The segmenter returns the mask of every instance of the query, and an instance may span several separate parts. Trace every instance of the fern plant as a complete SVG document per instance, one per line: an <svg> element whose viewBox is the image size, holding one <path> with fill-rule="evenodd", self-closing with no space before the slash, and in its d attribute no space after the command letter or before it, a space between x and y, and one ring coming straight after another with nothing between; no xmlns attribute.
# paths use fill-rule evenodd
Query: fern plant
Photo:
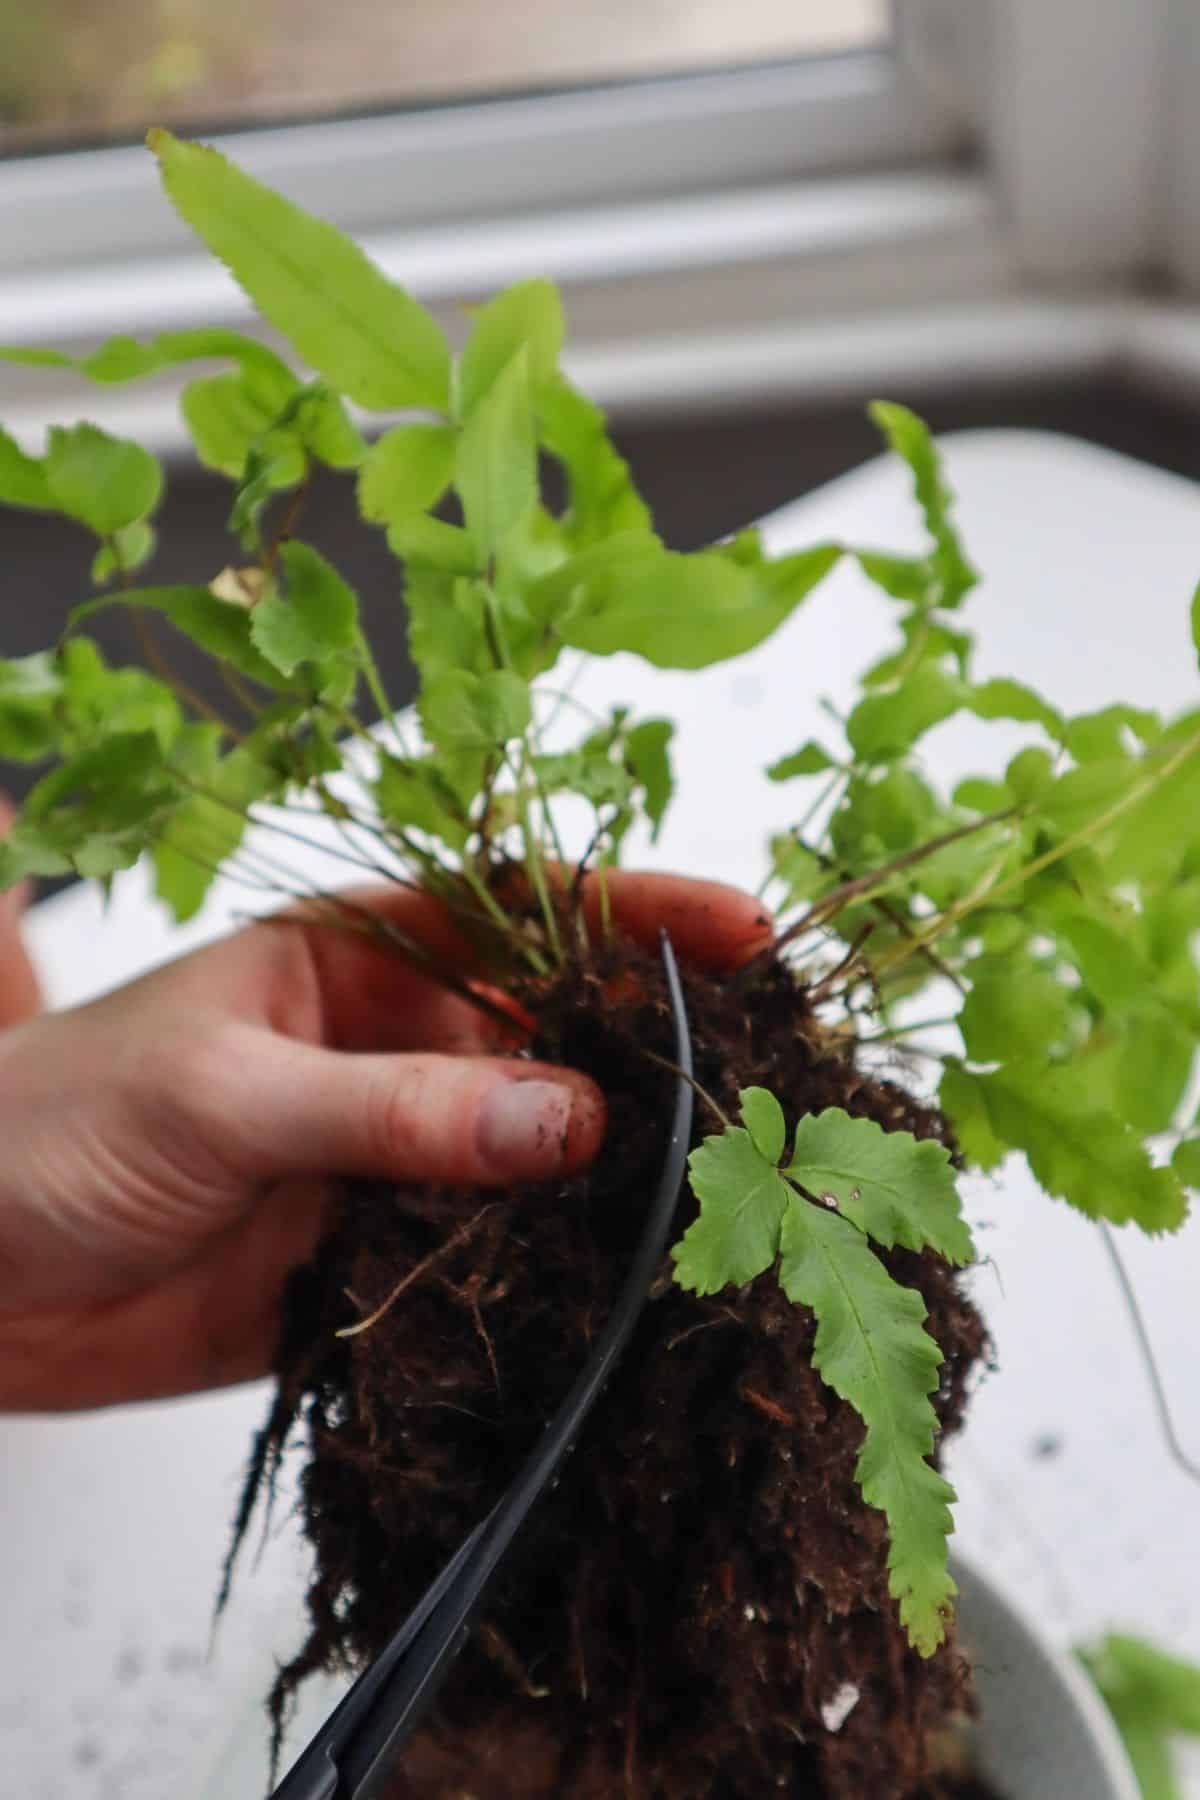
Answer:
<svg viewBox="0 0 1200 1800"><path fill-rule="evenodd" d="M872 409L888 444L910 466L929 544L916 558L829 542L773 558L753 531L687 556L664 546L598 411L561 373L561 304L548 282L524 281L476 311L457 357L433 318L332 227L308 217L210 150L155 132L150 137L170 200L297 354L303 373L258 340L222 328L113 340L84 358L18 348L1 354L107 384L201 362L180 403L200 461L232 482L230 565L185 585L143 585L164 476L151 453L88 424L52 430L40 455L0 433L0 501L73 519L94 534L93 594L75 604L64 639L36 655L0 662L0 756L47 765L0 852L0 884L71 872L105 881L148 854L160 896L181 920L197 911L215 874L303 899L336 926L380 935L403 955L430 957L365 908L300 879L287 855L321 821L347 864L431 891L449 908L497 980L545 976L589 948L568 853L567 812L588 809L586 864L612 865L632 827L656 834L672 798L671 722L618 709L551 749L547 726L569 701L551 678L564 657L630 652L661 668L700 669L761 644L844 558L854 558L892 611L895 640L828 743L807 742L766 771L781 793L764 888L782 922L777 952L796 964L827 1042L869 1057L947 1028L938 1094L967 1168L988 1171L1017 1153L1048 1193L1096 1219L1166 1233L1184 1221L1188 1185L1200 1185L1200 1122L1184 1111L1200 1032L1200 708L1172 720L1123 702L1071 717L1019 679L976 680L965 605L975 580L928 431L899 405ZM946 1566L953 1491L932 1464L939 1357L918 1293L894 1279L878 1252L900 1246L964 1265L974 1256L949 1151L833 1109L789 1121L775 1095L754 1087L690 1159L698 1216L673 1252L678 1283L706 1295L774 1270L788 1298L816 1314L815 1367L866 1426L857 1471L864 1501L887 1514L891 1588L912 1643L927 1655L941 1642L954 1588ZM403 566L411 655L421 678L415 716L395 713L348 583L299 533L314 467L354 471L360 508ZM926 733L959 712L1018 723L1030 740L1010 761L943 790L921 756ZM150 668L111 668L80 627L106 607L126 608L141 627ZM193 640L220 668L229 704L218 709L175 675L158 621ZM567 504L552 511L541 489L547 459L566 475ZM1200 601L1192 602L1191 641L1200 648ZM364 415L402 415L375 433Z"/></svg>

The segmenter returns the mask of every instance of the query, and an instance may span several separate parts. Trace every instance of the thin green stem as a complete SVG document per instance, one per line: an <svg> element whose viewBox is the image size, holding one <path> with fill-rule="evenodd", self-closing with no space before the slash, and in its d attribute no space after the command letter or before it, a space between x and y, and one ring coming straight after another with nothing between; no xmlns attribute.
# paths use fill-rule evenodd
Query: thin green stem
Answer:
<svg viewBox="0 0 1200 1800"><path fill-rule="evenodd" d="M900 1025L874 1032L871 1037L860 1040L864 1047L868 1047L872 1044L901 1038L912 1032L939 1029L957 1024L957 1015L924 1019L908 1025Z"/></svg>
<svg viewBox="0 0 1200 1800"><path fill-rule="evenodd" d="M979 884L961 901L948 908L927 931L917 934L904 951L881 964L881 970L891 971L919 949L933 942L978 907L1013 889L1090 842L1118 818L1152 793L1200 748L1200 732L1196 732L1146 781L1131 789L1096 818L1069 835L1060 843L1021 867L1004 880L987 886ZM1002 863L992 871L998 874Z"/></svg>
<svg viewBox="0 0 1200 1800"><path fill-rule="evenodd" d="M824 923L851 901L866 903L895 875L917 865L937 852L982 830L1018 817L1026 809L1013 807L988 815L938 836L876 868L846 882L817 901L781 935L775 946L777 951L804 933ZM913 949L921 941L918 936L913 942Z"/></svg>

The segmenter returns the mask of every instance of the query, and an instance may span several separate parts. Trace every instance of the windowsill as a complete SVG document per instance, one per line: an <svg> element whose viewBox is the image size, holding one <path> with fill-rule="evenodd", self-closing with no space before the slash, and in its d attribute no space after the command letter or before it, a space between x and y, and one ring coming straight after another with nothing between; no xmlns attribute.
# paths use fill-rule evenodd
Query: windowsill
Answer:
<svg viewBox="0 0 1200 1800"><path fill-rule="evenodd" d="M812 360L792 353L792 339L819 341L835 319L872 319L884 294L888 313L923 310L932 301L978 300L1012 289L1013 275L993 203L983 181L970 172L931 170L793 183L482 223L468 228L426 228L363 240L371 256L434 310L453 334L461 330L461 305L528 275L545 274L562 284L570 318L575 371L598 400L617 409L664 410L686 400L689 380L700 402L710 388L708 360L717 391L735 397L742 362L757 365L770 345L778 345L780 379L795 393L794 373ZM248 304L224 270L200 253L80 266L69 275L29 273L0 285L0 341L83 349L116 331L141 336L211 322L256 329ZM88 387L88 414L111 430L133 432L167 454L185 445L175 408L178 376L119 389ZM18 438L39 438L46 423L79 414L81 386L60 372L0 365L0 416Z"/></svg>

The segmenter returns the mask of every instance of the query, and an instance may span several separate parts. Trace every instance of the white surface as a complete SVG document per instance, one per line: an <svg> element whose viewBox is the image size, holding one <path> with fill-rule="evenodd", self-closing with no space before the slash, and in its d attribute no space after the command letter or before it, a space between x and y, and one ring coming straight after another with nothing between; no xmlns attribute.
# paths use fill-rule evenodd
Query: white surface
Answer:
<svg viewBox="0 0 1200 1800"><path fill-rule="evenodd" d="M257 1579L247 1578L212 1667L202 1665L208 1609L242 1457L263 1396L255 1390L74 1420L4 1420L0 1539L7 1547L0 1671L0 1765L22 1800L154 1800L194 1783L244 1701L251 1666L263 1685L294 1601L294 1548L281 1534ZM1146 1379L1098 1240L1066 1207L1042 1199L1017 1167L970 1197L990 1261L977 1276L1002 1368L979 1392L968 1434L955 1453L961 1541L1066 1644L1117 1624L1200 1658L1200 1563L1194 1542L1200 1495L1168 1461L1152 1416ZM968 605L988 648L981 674L1037 672L1057 702L1079 709L1117 697L1172 708L1196 701L1197 677L1184 612L1200 563L1200 492L1186 482L1062 438L983 432L950 440L945 449L967 539L988 579ZM823 725L817 696L848 697L853 676L885 640L889 605L843 569L774 642L734 666L687 679L616 661L594 667L579 694L593 702L615 696L677 716L688 785L656 855L661 864L756 883L766 831L788 822L787 802L756 771ZM51 989L61 1002L93 993L180 948L134 876L120 882L107 920L91 894L69 894L42 909L32 928ZM1200 1386L1194 1380L1200 1223L1172 1242L1125 1242L1185 1442L1200 1455ZM833 535L902 549L920 542L904 472L876 462L775 516L770 535L778 547ZM948 772L1004 726L941 727L935 747ZM236 894L215 905L186 941L218 929L243 902ZM737 802L706 817L705 785Z"/></svg>

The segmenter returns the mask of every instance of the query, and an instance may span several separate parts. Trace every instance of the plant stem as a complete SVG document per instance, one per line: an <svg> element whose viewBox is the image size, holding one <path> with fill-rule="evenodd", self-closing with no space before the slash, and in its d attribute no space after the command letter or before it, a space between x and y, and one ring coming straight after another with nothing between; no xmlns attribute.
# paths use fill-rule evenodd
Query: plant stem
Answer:
<svg viewBox="0 0 1200 1800"><path fill-rule="evenodd" d="M881 964L879 973L899 967L908 956L932 942L982 904L989 903L1088 843L1133 806L1146 798L1200 748L1200 732L1196 732L1145 782L1130 790L1098 817L1069 835L1062 842L1021 867L1003 881L984 887L980 884L972 892L937 918L929 929L921 933L899 954Z"/></svg>
<svg viewBox="0 0 1200 1800"><path fill-rule="evenodd" d="M884 883L894 875L918 864L938 851L991 826L1019 816L1023 808L1013 807L983 817L941 835L842 885L816 902L782 934L775 944L776 952L801 935L837 912L851 900L866 900L872 897L872 889ZM921 940L919 936L914 942L914 949Z"/></svg>

